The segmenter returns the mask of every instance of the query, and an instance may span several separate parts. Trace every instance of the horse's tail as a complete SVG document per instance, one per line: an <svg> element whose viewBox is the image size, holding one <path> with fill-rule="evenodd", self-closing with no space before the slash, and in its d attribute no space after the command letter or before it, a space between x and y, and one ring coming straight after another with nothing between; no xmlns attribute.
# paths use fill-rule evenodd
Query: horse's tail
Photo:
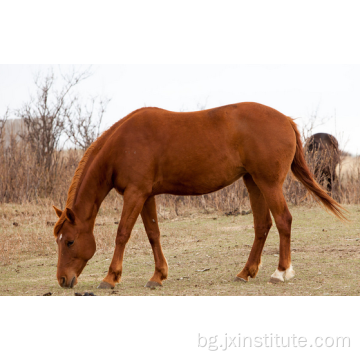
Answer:
<svg viewBox="0 0 360 360"><path fill-rule="evenodd" d="M295 123L292 118L288 117L289 121L292 126L296 136L296 150L294 158L291 165L291 169L296 178L304 185L314 198L316 201L320 201L323 206L341 220L344 221L348 221L344 214L345 209L332 198L317 184L312 175L309 169L305 160L301 138L300 134Z"/></svg>

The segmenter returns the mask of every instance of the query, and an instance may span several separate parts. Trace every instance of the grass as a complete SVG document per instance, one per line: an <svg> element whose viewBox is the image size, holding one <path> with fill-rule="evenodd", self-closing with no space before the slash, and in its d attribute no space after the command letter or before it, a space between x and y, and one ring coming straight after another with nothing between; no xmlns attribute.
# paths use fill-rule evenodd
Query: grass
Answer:
<svg viewBox="0 0 360 360"><path fill-rule="evenodd" d="M57 249L52 233L56 216L48 203L37 205L18 205L10 204L0 205L0 295L42 295L50 291L53 295L72 295L76 292L92 291L97 295L142 295L147 296L170 295L247 295L360 295L360 205L346 206L352 223L347 225L338 221L319 207L294 207L290 209L293 216L292 237L292 261L296 274L295 278L283 284L272 285L267 282L277 266L279 242L276 226L271 229L264 249L261 268L257 277L245 284L231 281L245 264L252 245L254 233L252 215L231 216L215 213L188 212L186 217L162 220L160 224L162 244L169 266L169 276L163 287L153 290L143 287L154 271L154 263L151 249L140 219L136 224L126 249L121 283L112 290L98 290L97 286L105 275L112 257L114 241L121 210L109 206L101 209L96 221L95 232L97 251L80 276L78 285L73 289L60 289L56 279ZM210 268L206 271L197 271Z"/></svg>

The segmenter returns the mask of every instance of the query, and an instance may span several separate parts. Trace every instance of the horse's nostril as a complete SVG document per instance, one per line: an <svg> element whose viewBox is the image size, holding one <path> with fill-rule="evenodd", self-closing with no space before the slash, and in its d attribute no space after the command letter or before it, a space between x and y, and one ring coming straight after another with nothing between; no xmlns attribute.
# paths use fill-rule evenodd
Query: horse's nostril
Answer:
<svg viewBox="0 0 360 360"><path fill-rule="evenodd" d="M63 286L64 286L66 282L66 278L65 277L61 277L60 281L61 279L61 281L60 285Z"/></svg>

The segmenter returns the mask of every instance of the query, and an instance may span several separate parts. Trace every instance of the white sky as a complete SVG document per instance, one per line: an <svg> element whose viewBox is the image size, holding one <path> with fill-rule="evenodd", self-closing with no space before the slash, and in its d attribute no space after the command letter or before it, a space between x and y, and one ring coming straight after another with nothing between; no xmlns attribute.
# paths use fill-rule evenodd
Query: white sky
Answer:
<svg viewBox="0 0 360 360"><path fill-rule="evenodd" d="M106 128L138 107L153 106L175 111L183 110L188 111L197 110L199 104L208 108L244 101L255 101L272 107L290 116L297 118L300 125L309 118L310 114L318 108L318 118L326 117L330 120L324 125L316 128L314 132L327 132L336 135L344 149L354 154L360 154L360 108L358 104L360 97L360 65L202 65L182 65L96 65L92 67L94 75L82 83L78 88L80 95L86 98L96 94L112 98L104 119ZM0 65L0 114L4 113L6 107L16 108L29 98L30 93L34 92L33 77L38 71L47 72L49 65ZM53 65L55 73L71 71L72 66L65 65ZM76 65L79 70L87 67Z"/></svg>

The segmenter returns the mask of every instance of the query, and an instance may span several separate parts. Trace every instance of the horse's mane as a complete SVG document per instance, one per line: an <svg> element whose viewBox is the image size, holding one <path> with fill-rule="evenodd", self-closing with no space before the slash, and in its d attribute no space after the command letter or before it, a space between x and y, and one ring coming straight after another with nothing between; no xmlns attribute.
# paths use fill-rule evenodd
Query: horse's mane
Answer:
<svg viewBox="0 0 360 360"><path fill-rule="evenodd" d="M88 164L89 165L94 158L97 153L101 150L106 141L123 122L139 111L143 109L143 108L134 111L118 121L113 125L94 141L86 151L81 160L76 170L69 188L68 193L66 204L65 208L72 208L76 199L77 193L85 172L84 171ZM64 210L56 223L54 227L54 233L55 237L57 236L66 219Z"/></svg>

